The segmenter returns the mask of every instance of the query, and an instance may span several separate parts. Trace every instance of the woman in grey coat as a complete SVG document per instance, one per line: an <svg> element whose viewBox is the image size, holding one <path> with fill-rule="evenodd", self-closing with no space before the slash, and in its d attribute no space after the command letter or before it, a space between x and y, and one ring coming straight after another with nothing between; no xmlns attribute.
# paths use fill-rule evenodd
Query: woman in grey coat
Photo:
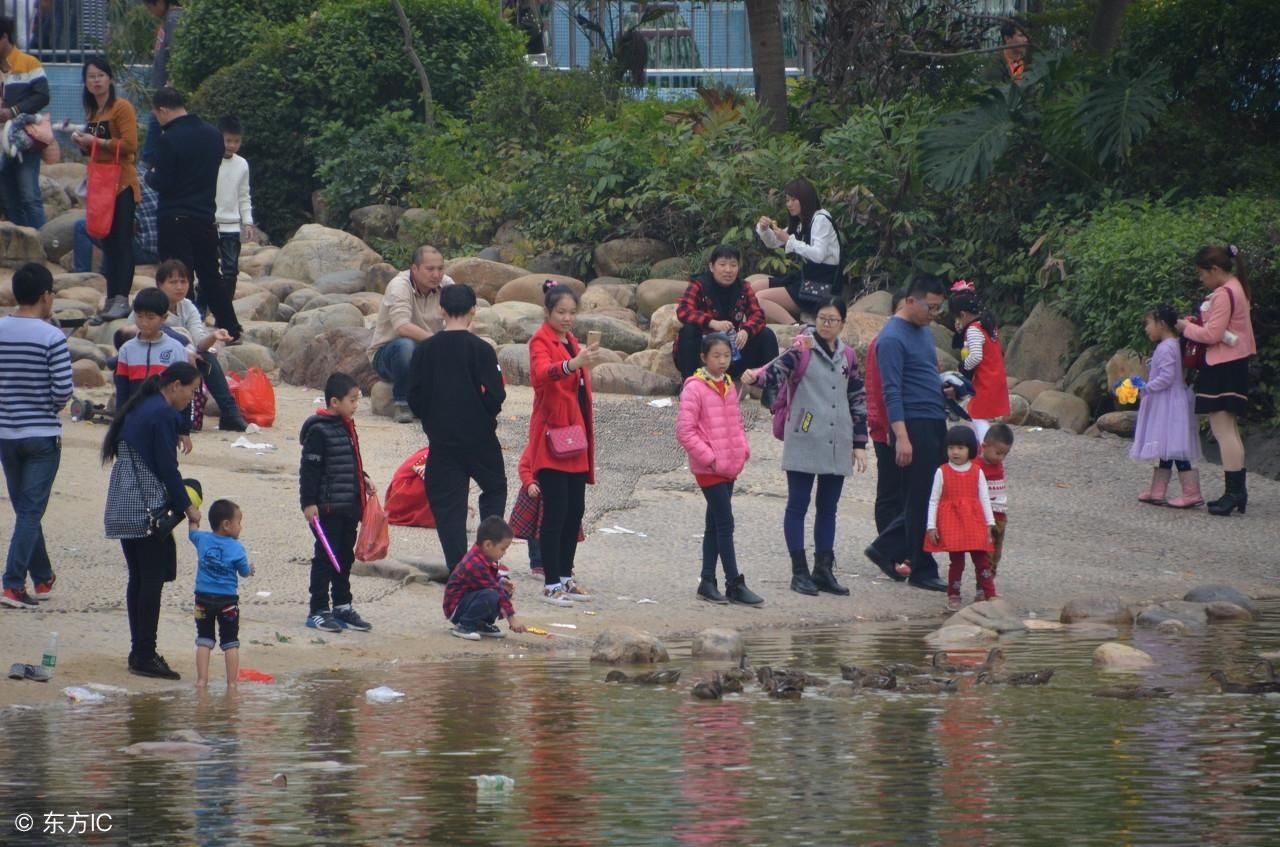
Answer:
<svg viewBox="0 0 1280 847"><path fill-rule="evenodd" d="M788 478L788 498L783 521L784 534L792 564L791 590L812 596L821 591L848 596L849 590L837 582L833 574L836 512L845 476L866 471L867 414L865 388L853 350L840 339L848 311L843 299L832 298L818 308L815 334L805 333L793 347L765 368L744 373L743 382L751 384L764 379L765 396L790 391L784 435L783 466ZM804 522L816 478L817 488L814 531L815 553L811 577L804 544Z"/></svg>

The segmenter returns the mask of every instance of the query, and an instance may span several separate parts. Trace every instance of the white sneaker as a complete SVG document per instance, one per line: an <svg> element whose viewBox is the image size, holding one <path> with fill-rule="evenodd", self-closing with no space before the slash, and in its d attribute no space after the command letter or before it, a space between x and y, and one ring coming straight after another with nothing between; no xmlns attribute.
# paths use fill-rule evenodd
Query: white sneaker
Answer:
<svg viewBox="0 0 1280 847"><path fill-rule="evenodd" d="M573 602L565 592L558 587L551 589L544 589L541 598L543 602L554 606L563 607L573 607Z"/></svg>
<svg viewBox="0 0 1280 847"><path fill-rule="evenodd" d="M591 596L575 583L571 578L568 582L562 585L562 589L571 601L578 602L591 601Z"/></svg>
<svg viewBox="0 0 1280 847"><path fill-rule="evenodd" d="M481 639L481 635L475 631L467 631L456 626L450 629L450 634L458 638L471 641L478 641Z"/></svg>

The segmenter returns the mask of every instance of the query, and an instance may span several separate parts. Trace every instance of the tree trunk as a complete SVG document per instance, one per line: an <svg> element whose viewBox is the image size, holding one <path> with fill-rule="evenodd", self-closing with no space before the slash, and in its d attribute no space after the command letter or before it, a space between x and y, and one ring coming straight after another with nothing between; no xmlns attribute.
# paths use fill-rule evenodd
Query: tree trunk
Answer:
<svg viewBox="0 0 1280 847"><path fill-rule="evenodd" d="M426 70L421 61L414 46L412 29L409 21L399 0L391 0L391 4L398 17L404 40L404 48L415 70L419 80L424 106L424 122L428 129L434 128L434 120L431 88Z"/></svg>
<svg viewBox="0 0 1280 847"><path fill-rule="evenodd" d="M1099 56L1105 57L1111 53L1119 42L1125 9L1133 0L1101 0L1095 13L1090 29L1088 44L1089 51Z"/></svg>
<svg viewBox="0 0 1280 847"><path fill-rule="evenodd" d="M756 98L759 104L769 116L769 126L775 132L785 132L788 127L785 70L782 43L781 13L779 0L745 0L750 37Z"/></svg>

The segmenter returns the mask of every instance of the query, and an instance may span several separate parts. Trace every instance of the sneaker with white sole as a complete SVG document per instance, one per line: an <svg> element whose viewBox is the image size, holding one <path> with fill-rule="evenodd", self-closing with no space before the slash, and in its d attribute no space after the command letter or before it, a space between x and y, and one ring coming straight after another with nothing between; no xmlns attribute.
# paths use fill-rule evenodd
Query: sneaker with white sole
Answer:
<svg viewBox="0 0 1280 847"><path fill-rule="evenodd" d="M345 608L335 608L331 614L333 621L342 627L364 632L372 631L371 625L366 621L351 607Z"/></svg>
<svg viewBox="0 0 1280 847"><path fill-rule="evenodd" d="M332 614L327 610L310 614L306 620L306 627L328 632L342 632L344 627L333 619Z"/></svg>
<svg viewBox="0 0 1280 847"><path fill-rule="evenodd" d="M583 602L592 600L590 595L571 579L561 587L570 600L576 602Z"/></svg>
<svg viewBox="0 0 1280 847"><path fill-rule="evenodd" d="M506 637L506 633L501 630L496 624L484 623L479 626L477 630L478 634L482 637L487 638L501 639Z"/></svg>
<svg viewBox="0 0 1280 847"><path fill-rule="evenodd" d="M565 592L558 585L557 587L544 589L541 598L543 602L554 606L563 607L573 607L573 602Z"/></svg>
<svg viewBox="0 0 1280 847"><path fill-rule="evenodd" d="M481 636L479 632L472 630L465 630L457 626L453 626L449 631L452 636L466 640L473 641L477 641L481 640Z"/></svg>
<svg viewBox="0 0 1280 847"><path fill-rule="evenodd" d="M53 591L56 580L56 576L52 574L47 582L36 582L33 590L32 595L37 601L43 601L49 599Z"/></svg>
<svg viewBox="0 0 1280 847"><path fill-rule="evenodd" d="M29 595L23 587L18 589L5 589L0 596L0 601L3 605L18 609L29 608L37 608L39 604L36 600Z"/></svg>

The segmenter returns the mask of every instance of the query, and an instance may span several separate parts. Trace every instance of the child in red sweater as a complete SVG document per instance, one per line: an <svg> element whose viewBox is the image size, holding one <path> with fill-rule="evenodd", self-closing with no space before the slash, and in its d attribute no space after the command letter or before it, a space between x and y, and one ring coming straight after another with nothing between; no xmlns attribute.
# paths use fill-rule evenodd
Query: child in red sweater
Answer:
<svg viewBox="0 0 1280 847"><path fill-rule="evenodd" d="M989 498L995 523L993 531L993 552L991 556L991 573L994 580L1000 563L1007 524L1007 505L1008 501L1004 462L1012 448L1014 437L1012 429L1007 424L997 423L990 426L982 443L981 454L975 461L987 481ZM986 598L980 590L976 599L980 601Z"/></svg>
<svg viewBox="0 0 1280 847"><path fill-rule="evenodd" d="M512 632L525 632L527 627L517 622L511 600L515 586L498 572L498 563L509 547L514 537L511 528L501 517L491 516L482 520L477 530L476 543L450 573L443 600L444 615L455 625L450 631L453 636L476 642L483 637L501 638L506 636L495 623L499 617L505 618Z"/></svg>

